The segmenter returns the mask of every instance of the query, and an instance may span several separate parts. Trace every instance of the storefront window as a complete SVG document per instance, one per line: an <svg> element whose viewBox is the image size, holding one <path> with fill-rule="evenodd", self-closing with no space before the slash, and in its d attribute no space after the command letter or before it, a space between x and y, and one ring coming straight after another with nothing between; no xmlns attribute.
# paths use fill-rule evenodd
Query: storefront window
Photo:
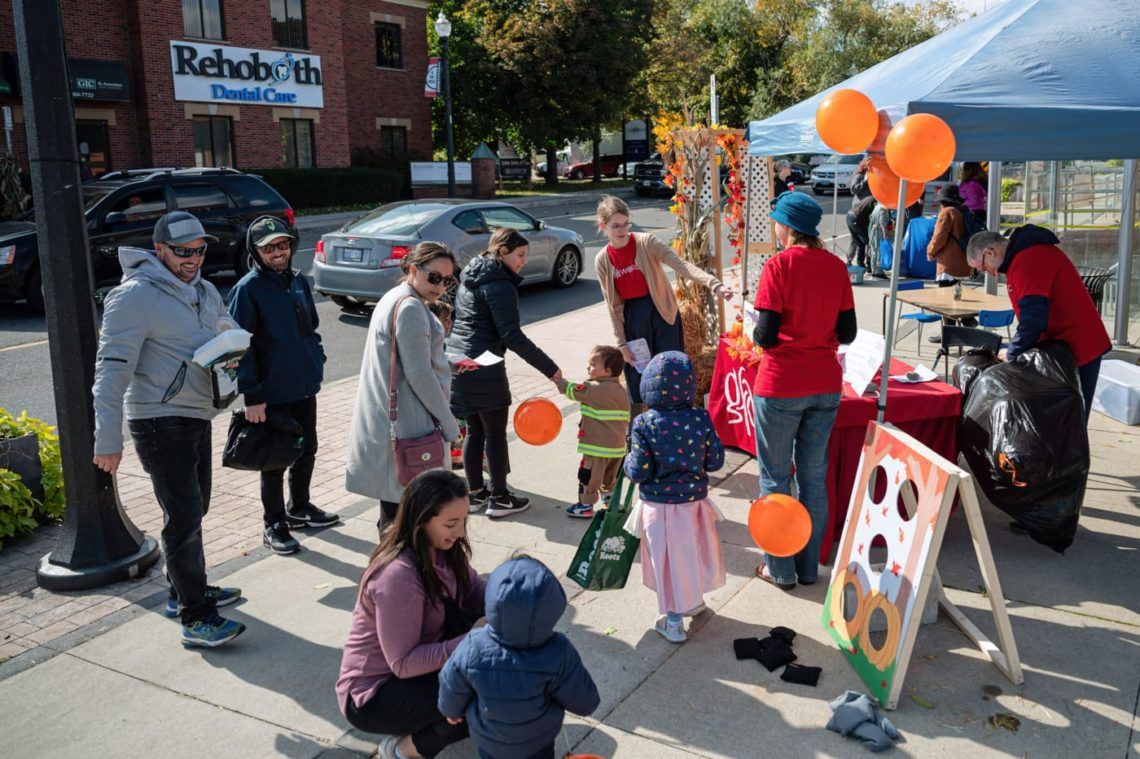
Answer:
<svg viewBox="0 0 1140 759"><path fill-rule="evenodd" d="M92 178L97 177L111 169L111 158L110 153L107 122L103 120L91 120L77 119L76 124L76 132L78 148L81 161L88 169Z"/></svg>
<svg viewBox="0 0 1140 759"><path fill-rule="evenodd" d="M194 116L193 121L193 131L195 158L195 165L201 167L210 167L233 166L234 162L232 146L232 126L230 117L202 116Z"/></svg>
<svg viewBox="0 0 1140 759"><path fill-rule="evenodd" d="M403 160L407 155L407 127L395 126L380 126L380 149L385 156L392 159Z"/></svg>
<svg viewBox="0 0 1140 759"><path fill-rule="evenodd" d="M301 119L281 119L280 124L282 144L282 165L286 168L310 168L314 166L313 147L312 121Z"/></svg>
<svg viewBox="0 0 1140 759"><path fill-rule="evenodd" d="M271 0L270 5L274 45L280 47L304 49L308 47L304 20L304 7L303 0Z"/></svg>
<svg viewBox="0 0 1140 759"><path fill-rule="evenodd" d="M182 0L184 31L184 36L205 39L224 39L221 0Z"/></svg>
<svg viewBox="0 0 1140 759"><path fill-rule="evenodd" d="M376 23L375 28L377 55L377 67L403 69L401 29L400 25L391 23Z"/></svg>

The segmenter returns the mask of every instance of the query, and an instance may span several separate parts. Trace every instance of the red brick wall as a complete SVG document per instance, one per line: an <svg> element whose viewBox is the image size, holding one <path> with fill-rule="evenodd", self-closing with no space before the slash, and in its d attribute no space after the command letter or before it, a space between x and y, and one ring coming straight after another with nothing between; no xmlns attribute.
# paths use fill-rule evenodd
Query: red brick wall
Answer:
<svg viewBox="0 0 1140 759"><path fill-rule="evenodd" d="M407 119L413 123L408 135L410 153L429 157L432 150L428 101L422 96L426 69L426 11L376 0L311 0L305 4L309 51L320 56L324 106L314 127L315 158L318 166L349 165L352 145L379 147L376 117ZM90 102L83 106L115 109L116 125L108 128L113 168L194 164L192 124L185 116L185 101L174 101L169 41L183 39L182 0L63 0L66 43L70 57L121 61L132 76L132 103ZM239 105L240 119L233 123L235 165L240 168L269 168L281 165L280 126L272 118L272 106ZM264 0L223 0L225 45L272 50L269 2ZM369 12L385 13L406 18L402 42L405 72L379 70L375 65L375 40ZM0 8L0 50L15 53L14 20L10 3ZM18 123L13 132L13 147L21 166L27 167L24 127ZM0 95L0 104L19 105L21 99Z"/></svg>

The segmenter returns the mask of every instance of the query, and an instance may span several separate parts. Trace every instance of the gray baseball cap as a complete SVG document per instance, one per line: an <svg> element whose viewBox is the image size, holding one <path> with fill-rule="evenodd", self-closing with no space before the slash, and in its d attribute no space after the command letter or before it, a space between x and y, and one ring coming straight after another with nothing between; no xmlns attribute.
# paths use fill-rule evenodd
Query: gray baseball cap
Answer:
<svg viewBox="0 0 1140 759"><path fill-rule="evenodd" d="M171 243L180 245L199 239L204 239L210 242L216 242L218 238L206 233L200 221L192 214L182 211L172 211L161 217L155 225L152 238L154 243Z"/></svg>

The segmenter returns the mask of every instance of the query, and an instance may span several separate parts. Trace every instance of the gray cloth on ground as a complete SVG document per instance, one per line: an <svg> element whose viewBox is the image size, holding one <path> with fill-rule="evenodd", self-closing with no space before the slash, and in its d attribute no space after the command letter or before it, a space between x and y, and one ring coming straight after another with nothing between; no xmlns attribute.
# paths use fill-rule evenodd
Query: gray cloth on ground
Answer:
<svg viewBox="0 0 1140 759"><path fill-rule="evenodd" d="M898 731L886 716L880 714L878 708L868 695L849 690L828 703L834 713L826 725L826 728L846 737L853 737L861 741L871 752L879 752L891 747L894 741L901 737Z"/></svg>

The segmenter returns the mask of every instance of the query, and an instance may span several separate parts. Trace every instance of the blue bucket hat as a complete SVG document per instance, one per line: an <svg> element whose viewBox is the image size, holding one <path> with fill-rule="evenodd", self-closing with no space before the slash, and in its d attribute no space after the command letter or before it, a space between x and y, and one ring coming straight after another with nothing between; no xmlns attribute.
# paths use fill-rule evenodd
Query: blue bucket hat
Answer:
<svg viewBox="0 0 1140 759"><path fill-rule="evenodd" d="M814 199L803 193L789 191L780 194L776 199L770 217L774 220L810 237L819 237L818 225L822 217L822 208Z"/></svg>

